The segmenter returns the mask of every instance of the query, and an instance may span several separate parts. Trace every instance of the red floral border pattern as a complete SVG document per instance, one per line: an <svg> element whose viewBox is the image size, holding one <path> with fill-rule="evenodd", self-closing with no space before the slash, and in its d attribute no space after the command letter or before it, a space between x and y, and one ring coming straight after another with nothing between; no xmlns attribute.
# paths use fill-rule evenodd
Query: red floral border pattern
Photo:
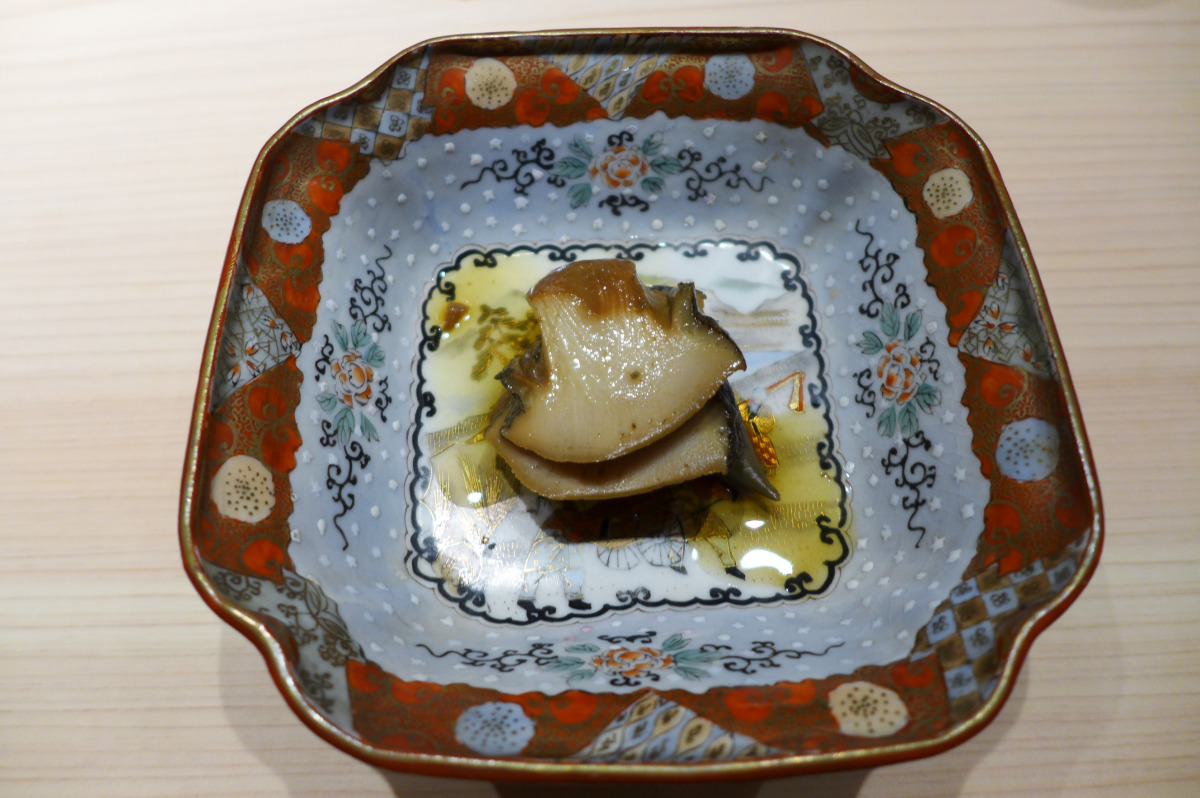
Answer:
<svg viewBox="0 0 1200 798"><path fill-rule="evenodd" d="M995 467L996 444L1004 425L1026 418L1041 418L1058 428L1063 441L1072 440L1062 388L1057 381L960 353L967 372L962 402L968 409L968 422L974 434L972 446L991 485L991 498L984 512L985 531L964 578L972 577L997 562L1003 575L1063 548L1092 524L1093 513L1083 492L1083 468L1073 448L1067 450L1048 479L1022 483L1004 476ZM1007 226L998 196L985 171L981 154L961 130L948 123L919 129L885 142L891 158L871 162L889 180L919 221L917 244L924 250L928 281L948 309L949 342L955 346L982 306L987 292L999 273ZM950 168L960 169L970 177L974 198L960 213L938 220L921 194L927 182L938 171Z"/></svg>
<svg viewBox="0 0 1200 798"><path fill-rule="evenodd" d="M290 135L263 164L263 180L255 210L250 215L253 226L247 233L242 255L251 277L301 342L311 337L320 298L318 291L324 259L322 236L328 231L331 217L337 213L342 198L368 171L370 162L349 144ZM274 200L292 200L300 205L312 221L312 229L304 240L295 244L273 241L257 223L263 202L268 198Z"/></svg>
<svg viewBox="0 0 1200 798"><path fill-rule="evenodd" d="M302 377L292 356L286 361L266 371L255 380L235 390L210 416L205 450L196 540L200 555L209 562L240 574L281 581L283 568L291 566L286 550L289 542L289 517L292 511L290 472L296 467L295 453L302 441L294 420L294 410L299 401L299 388ZM237 455L250 456L264 463L271 472L275 502L268 517L256 524L227 517L218 512L211 491L213 477L224 462Z"/></svg>
<svg viewBox="0 0 1200 798"><path fill-rule="evenodd" d="M455 721L467 707L487 702L508 702L520 705L537 730L521 756L532 759L565 759L593 741L617 715L652 691L644 690L628 694L595 693L573 690L550 696L537 692L512 694L474 687L403 681L373 663L351 660L346 668L355 728L367 742L389 750L471 756L476 754L455 739ZM741 733L766 744L798 753L820 753L873 746L875 739L842 734L828 702L828 695L840 685L862 680L887 687L899 694L914 720L888 739L892 743L928 739L946 730L952 723L947 696L934 660L902 661L885 666L874 666L816 681L780 682L764 687L717 687L699 695L685 690L660 690L655 692L730 731ZM797 741L796 729L805 729L806 737Z"/></svg>

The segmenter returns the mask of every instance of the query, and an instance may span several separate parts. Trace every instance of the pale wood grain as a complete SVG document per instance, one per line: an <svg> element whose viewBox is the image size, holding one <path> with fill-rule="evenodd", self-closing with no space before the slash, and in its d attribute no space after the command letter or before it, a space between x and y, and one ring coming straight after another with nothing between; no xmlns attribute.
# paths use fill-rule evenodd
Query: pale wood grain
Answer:
<svg viewBox="0 0 1200 798"><path fill-rule="evenodd" d="M491 785L383 774L328 747L299 724L279 698L256 651L201 604L181 570L175 536L176 501L191 399L221 259L247 172L262 142L302 106L356 82L398 50L429 36L476 31L601 26L761 25L802 29L840 42L887 76L952 108L984 138L1000 165L1040 268L1085 413L1106 502L1109 538L1101 567L1082 599L1039 639L1006 709L975 740L933 759L875 770L741 786L687 789L686 794L877 796L977 795L1000 796L1193 795L1200 775L1200 484L1200 231L1200 8L1195 3L1134 0L909 3L615 0L602 4L527 2L333 3L10 0L0 3L0 656L0 793L6 796L319 795L493 795ZM567 789L503 789L500 795L566 795Z"/></svg>

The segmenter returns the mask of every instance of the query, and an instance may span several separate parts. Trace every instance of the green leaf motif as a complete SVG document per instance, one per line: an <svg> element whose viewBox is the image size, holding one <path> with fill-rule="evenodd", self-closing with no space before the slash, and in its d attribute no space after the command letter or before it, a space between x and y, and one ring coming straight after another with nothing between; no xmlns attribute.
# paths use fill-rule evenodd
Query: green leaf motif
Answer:
<svg viewBox="0 0 1200 798"><path fill-rule="evenodd" d="M574 683L591 679L596 674L596 670L581 669L583 670L575 670L568 675L566 681L569 683Z"/></svg>
<svg viewBox="0 0 1200 798"><path fill-rule="evenodd" d="M579 667L584 664L582 660L574 657L557 657L545 663L544 667L554 671L571 670Z"/></svg>
<svg viewBox="0 0 1200 798"><path fill-rule="evenodd" d="M895 434L896 424L896 408L890 405L880 416L878 420L878 429L881 435L885 437L890 437Z"/></svg>
<svg viewBox="0 0 1200 798"><path fill-rule="evenodd" d="M919 330L923 312L919 310L912 313L908 314L905 320L905 341L911 340Z"/></svg>
<svg viewBox="0 0 1200 798"><path fill-rule="evenodd" d="M919 424L916 410L911 403L907 403L898 413L898 417L901 433L905 438L914 435L919 428Z"/></svg>
<svg viewBox="0 0 1200 798"><path fill-rule="evenodd" d="M858 345L865 355L872 355L878 353L884 348L884 344L877 334L872 331L868 331L863 334L863 340L858 342Z"/></svg>
<svg viewBox="0 0 1200 798"><path fill-rule="evenodd" d="M364 362L373 367L377 368L382 366L384 362L385 356L383 351L376 343L372 343L363 356Z"/></svg>
<svg viewBox="0 0 1200 798"><path fill-rule="evenodd" d="M720 658L721 653L717 651L686 650L678 652L675 656L676 662L695 663L710 663Z"/></svg>
<svg viewBox="0 0 1200 798"><path fill-rule="evenodd" d="M568 190L568 195L571 207L576 208L586 205L590 200L592 196L592 187L586 183L579 183L571 186Z"/></svg>
<svg viewBox="0 0 1200 798"><path fill-rule="evenodd" d="M658 153L662 147L662 133L654 133L644 139L641 145L642 152L647 156L652 157Z"/></svg>
<svg viewBox="0 0 1200 798"><path fill-rule="evenodd" d="M334 325L334 335L343 351L349 349L349 333L345 327L339 323L335 322Z"/></svg>
<svg viewBox="0 0 1200 798"><path fill-rule="evenodd" d="M584 176L587 170L587 165L583 160L568 156L556 162L550 171L554 174L569 179L576 179Z"/></svg>
<svg viewBox="0 0 1200 798"><path fill-rule="evenodd" d="M589 161L593 158L593 153L590 147L583 139L576 137L568 144L568 149L582 160Z"/></svg>
<svg viewBox="0 0 1200 798"><path fill-rule="evenodd" d="M327 413L331 413L337 408L338 402L337 396L331 392L324 392L316 396L319 406Z"/></svg>
<svg viewBox="0 0 1200 798"><path fill-rule="evenodd" d="M600 650L598 646L588 643L579 643L567 647L565 651L576 653L598 653Z"/></svg>
<svg viewBox="0 0 1200 798"><path fill-rule="evenodd" d="M923 383L918 389L913 399L920 409L930 414L934 406L940 404L941 398L940 390L927 383Z"/></svg>
<svg viewBox="0 0 1200 798"><path fill-rule="evenodd" d="M688 640L678 633L672 635L663 642L662 649L665 652L669 652L684 648L688 645Z"/></svg>
<svg viewBox="0 0 1200 798"><path fill-rule="evenodd" d="M894 304L888 303L883 306L881 326L882 332L890 339L898 336L900 329L900 324L899 315Z"/></svg>
<svg viewBox="0 0 1200 798"><path fill-rule="evenodd" d="M376 441L381 440L375 426L364 413L360 420L360 429L365 439L369 441Z"/></svg>
<svg viewBox="0 0 1200 798"><path fill-rule="evenodd" d="M353 411L349 407L341 409L334 419L335 427L339 443L344 446L348 443L354 430L355 420Z"/></svg>
<svg viewBox="0 0 1200 798"><path fill-rule="evenodd" d="M675 158L663 156L653 159L650 163L651 168L658 174L667 175L677 174L683 170L682 163Z"/></svg>
<svg viewBox="0 0 1200 798"><path fill-rule="evenodd" d="M354 323L351 329L351 343L354 349L360 349L369 339L369 337L365 323L361 320Z"/></svg>
<svg viewBox="0 0 1200 798"><path fill-rule="evenodd" d="M641 180L641 187L648 193L654 194L662 191L666 185L661 177L649 177Z"/></svg>
<svg viewBox="0 0 1200 798"><path fill-rule="evenodd" d="M697 680L707 676L709 674L705 670L685 665L675 665L674 671L688 680Z"/></svg>

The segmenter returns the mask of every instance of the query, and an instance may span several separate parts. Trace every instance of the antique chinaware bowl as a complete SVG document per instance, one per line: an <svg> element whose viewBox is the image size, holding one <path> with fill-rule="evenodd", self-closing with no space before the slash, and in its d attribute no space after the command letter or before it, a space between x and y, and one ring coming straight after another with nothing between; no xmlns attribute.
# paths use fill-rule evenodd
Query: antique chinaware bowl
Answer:
<svg viewBox="0 0 1200 798"><path fill-rule="evenodd" d="M249 178L225 261L198 389L183 482L179 531L185 568L207 604L260 648L287 703L320 737L376 766L434 774L497 779L684 779L762 777L883 764L940 752L974 735L998 713L1034 638L1080 594L1097 563L1102 534L1099 492L1076 399L1031 255L996 167L980 140L949 111L887 81L840 47L808 35L772 30L637 30L488 35L433 40L403 52L353 88L303 110L265 145ZM729 379L747 436L780 497L742 494L714 476L619 500L550 501L524 488L482 434L503 387L494 377L539 334L525 293L551 270L592 257L630 259L646 283L694 282L713 317L744 351L746 367Z"/></svg>

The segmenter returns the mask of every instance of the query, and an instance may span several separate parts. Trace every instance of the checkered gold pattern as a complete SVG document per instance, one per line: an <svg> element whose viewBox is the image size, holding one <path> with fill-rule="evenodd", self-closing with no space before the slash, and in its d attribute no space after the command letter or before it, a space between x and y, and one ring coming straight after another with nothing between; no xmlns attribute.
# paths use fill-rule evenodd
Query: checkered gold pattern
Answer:
<svg viewBox="0 0 1200 798"><path fill-rule="evenodd" d="M378 88L374 99L351 99L326 108L301 124L297 130L301 135L328 140L349 142L357 145L360 153L390 161L399 155L405 142L417 139L429 130L431 112L423 109L425 76L430 56L427 48L418 62L402 62L395 66L386 84Z"/></svg>
<svg viewBox="0 0 1200 798"><path fill-rule="evenodd" d="M1061 551L1034 562L1011 574L1001 576L997 565L959 584L937 608L931 620L919 631L910 659L915 660L935 654L941 666L952 713L959 719L969 716L990 697L996 686L1002 663L996 641L1021 622L1031 610L1058 593L1074 575L1088 540L1086 533Z"/></svg>

